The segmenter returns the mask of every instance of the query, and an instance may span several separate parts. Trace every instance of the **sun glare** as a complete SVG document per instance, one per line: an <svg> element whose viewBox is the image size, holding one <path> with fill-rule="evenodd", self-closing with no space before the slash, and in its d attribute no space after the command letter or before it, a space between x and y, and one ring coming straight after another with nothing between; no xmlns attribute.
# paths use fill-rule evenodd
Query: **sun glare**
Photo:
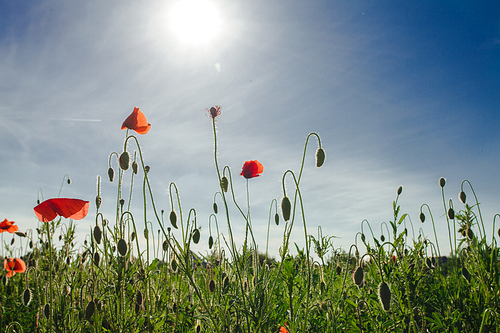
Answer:
<svg viewBox="0 0 500 333"><path fill-rule="evenodd" d="M209 42L217 33L220 23L219 15L213 3L205 0L181 0L174 5L170 13L170 27L179 38L185 42L195 44L200 44Z"/></svg>

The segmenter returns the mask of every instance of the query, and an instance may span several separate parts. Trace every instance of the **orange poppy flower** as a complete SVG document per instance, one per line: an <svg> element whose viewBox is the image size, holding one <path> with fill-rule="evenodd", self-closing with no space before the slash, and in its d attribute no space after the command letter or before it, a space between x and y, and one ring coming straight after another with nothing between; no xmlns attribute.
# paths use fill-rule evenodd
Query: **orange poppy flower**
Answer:
<svg viewBox="0 0 500 333"><path fill-rule="evenodd" d="M123 123L121 128L122 130L127 128L135 131L139 134L146 134L150 130L151 126L152 125L147 122L145 115L141 112L139 108L135 107L134 106L134 111L132 113Z"/></svg>
<svg viewBox="0 0 500 333"><path fill-rule="evenodd" d="M26 265L23 260L22 260L18 258L6 258L4 261L4 267L7 271L7 277L11 277L17 273L22 273L26 271Z"/></svg>
<svg viewBox="0 0 500 333"><path fill-rule="evenodd" d="M18 231L18 226L14 225L15 222L13 221L8 221L6 218L4 221L0 222L0 233L6 232L13 233L16 231Z"/></svg>
<svg viewBox="0 0 500 333"><path fill-rule="evenodd" d="M258 177L262 173L264 168L262 164L258 161L256 160L252 160L250 161L246 161L243 166L242 168L242 172L240 173L244 178L249 179L254 177Z"/></svg>
<svg viewBox="0 0 500 333"><path fill-rule="evenodd" d="M87 215L89 207L89 201L79 200L81 199L56 198L46 200L35 207L34 208L35 213L39 220L43 222L49 222L55 219L57 215L67 218L71 218L77 220L81 220Z"/></svg>

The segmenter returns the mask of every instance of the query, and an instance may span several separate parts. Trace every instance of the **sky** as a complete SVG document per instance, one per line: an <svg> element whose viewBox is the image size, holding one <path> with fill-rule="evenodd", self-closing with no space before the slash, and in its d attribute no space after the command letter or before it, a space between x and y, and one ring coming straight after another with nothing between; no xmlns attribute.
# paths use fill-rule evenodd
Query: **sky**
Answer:
<svg viewBox="0 0 500 333"><path fill-rule="evenodd" d="M61 196L90 200L89 215L77 223L79 249L95 223L96 178L101 175L102 213L113 222L118 183L107 180L108 158L112 152L121 153L125 136L120 124L138 106L152 125L149 134L137 136L149 171L156 207L170 212L169 183L176 182L184 213L195 207L203 241L192 250L207 253L208 221L218 184L214 163L214 142L211 119L206 117L205 109L220 104L223 112L217 122L218 164L230 166L238 204L246 207L247 180L238 175L245 160L259 160L265 167L262 175L247 181L253 230L260 250L265 251L268 216L272 200L283 197L281 179L286 170L299 171L307 134L317 132L326 153L325 165L317 169L313 163L317 142L311 138L307 152L301 185L307 232L317 237L320 225L324 236L334 236L334 248L348 250L365 218L378 238L382 223L392 220L392 203L401 184L404 189L398 202L413 224L416 238L420 231L434 241L432 223L419 221L420 205L428 203L435 218L441 252L450 251L439 178L446 177L445 201L452 199L456 210L464 209L457 196L463 179L470 180L478 197L488 237L492 238L494 214L500 213L500 4L496 1L283 1L246 1L210 0L214 13L207 11L195 20L203 23L202 32L216 29L211 39L196 43L185 40L176 33L171 14L178 1L0 1L0 217L15 221L22 232L39 226L33 210L40 193L46 199L58 196L66 173L72 182L63 186ZM278 226L270 225L269 252L276 257L283 238L283 220ZM144 229L140 186L134 187L132 206L140 230ZM231 204L231 223L239 247L244 236L244 222ZM292 243L304 248L304 233L300 218L292 231ZM219 230L227 237L227 222L219 215ZM148 207L148 218L156 231L158 227ZM465 186L469 202L473 203L471 189ZM293 190L291 178L287 177L286 189Z"/></svg>

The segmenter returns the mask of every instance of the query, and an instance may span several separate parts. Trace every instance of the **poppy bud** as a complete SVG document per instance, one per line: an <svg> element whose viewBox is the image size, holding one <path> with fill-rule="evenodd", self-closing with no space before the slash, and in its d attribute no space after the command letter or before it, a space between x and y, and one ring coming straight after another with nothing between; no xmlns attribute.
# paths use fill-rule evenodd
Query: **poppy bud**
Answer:
<svg viewBox="0 0 500 333"><path fill-rule="evenodd" d="M131 233L131 237L130 241L133 242L135 240L136 234L137 233L133 232Z"/></svg>
<svg viewBox="0 0 500 333"><path fill-rule="evenodd" d="M97 252L95 253L94 254L94 258L93 256L94 262L94 263L98 268L99 266L100 260L100 256L98 252Z"/></svg>
<svg viewBox="0 0 500 333"><path fill-rule="evenodd" d="M132 164L132 169L134 174L137 174L138 172L138 165L136 161L135 160Z"/></svg>
<svg viewBox="0 0 500 333"><path fill-rule="evenodd" d="M453 209L451 208L449 208L448 213L448 215L449 219L453 219L455 218L455 214Z"/></svg>
<svg viewBox="0 0 500 333"><path fill-rule="evenodd" d="M100 207L102 202L102 199L100 195L97 195L95 200L96 204L96 208L98 211Z"/></svg>
<svg viewBox="0 0 500 333"><path fill-rule="evenodd" d="M403 186L399 186L397 193L399 195L401 195L403 190Z"/></svg>
<svg viewBox="0 0 500 333"><path fill-rule="evenodd" d="M358 266L353 275L353 280L355 284L359 287L361 287L363 284L364 276L364 272L362 267L360 266Z"/></svg>
<svg viewBox="0 0 500 333"><path fill-rule="evenodd" d="M29 248L32 249L33 247L33 243L30 239L29 246Z"/></svg>
<svg viewBox="0 0 500 333"><path fill-rule="evenodd" d="M226 192L228 191L228 180L226 176L223 176L220 182L220 185L223 191Z"/></svg>
<svg viewBox="0 0 500 333"><path fill-rule="evenodd" d="M27 307L30 303L32 298L32 294L30 289L28 288L26 288L23 293L23 305Z"/></svg>
<svg viewBox="0 0 500 333"><path fill-rule="evenodd" d="M464 268L463 266L462 270L462 274L466 279L469 283L471 279L471 275L465 266Z"/></svg>
<svg viewBox="0 0 500 333"><path fill-rule="evenodd" d="M175 212L176 211L171 211L169 217L171 223L174 228L178 229L177 222L177 216Z"/></svg>
<svg viewBox="0 0 500 333"><path fill-rule="evenodd" d="M380 236L380 240L383 242L385 242L385 236L383 234Z"/></svg>
<svg viewBox="0 0 500 333"><path fill-rule="evenodd" d="M459 198L462 203L465 204L466 202L466 196L465 192L461 191L459 194Z"/></svg>
<svg viewBox="0 0 500 333"><path fill-rule="evenodd" d="M225 289L229 287L229 277L227 276L225 276L223 280L223 288Z"/></svg>
<svg viewBox="0 0 500 333"><path fill-rule="evenodd" d="M162 245L162 247L163 251L167 251L168 249L168 244L167 240L165 240Z"/></svg>
<svg viewBox="0 0 500 333"><path fill-rule="evenodd" d="M284 219L284 221L288 221L290 219L291 209L291 203L288 197L286 196L284 196L281 203L282 215Z"/></svg>
<svg viewBox="0 0 500 333"><path fill-rule="evenodd" d="M67 182L68 185L71 184L71 179L69 178L68 177Z"/></svg>
<svg viewBox="0 0 500 333"><path fill-rule="evenodd" d="M177 263L174 257L171 262L171 268L173 272L176 272L178 267Z"/></svg>
<svg viewBox="0 0 500 333"><path fill-rule="evenodd" d="M500 238L500 227L497 232Z"/></svg>
<svg viewBox="0 0 500 333"><path fill-rule="evenodd" d="M90 320L95 311L95 303L92 299L87 305L85 311L85 318L88 322Z"/></svg>
<svg viewBox="0 0 500 333"><path fill-rule="evenodd" d="M439 180L439 185L443 188L445 186L446 182L445 178L441 177Z"/></svg>
<svg viewBox="0 0 500 333"><path fill-rule="evenodd" d="M150 170L150 166L146 165L148 166L145 166L145 170L144 170L146 174L148 174Z"/></svg>
<svg viewBox="0 0 500 333"><path fill-rule="evenodd" d="M147 241L149 238L149 233L147 228L145 228L144 231L144 237Z"/></svg>
<svg viewBox="0 0 500 333"><path fill-rule="evenodd" d="M124 199L120 199L120 201L119 202L121 207L123 208L125 201Z"/></svg>
<svg viewBox="0 0 500 333"><path fill-rule="evenodd" d="M130 156L128 152L126 151L125 151L120 155L119 160L120 167L124 170L128 170L130 162Z"/></svg>
<svg viewBox="0 0 500 333"><path fill-rule="evenodd" d="M143 303L143 296L141 292L139 291L137 291L136 298L136 304L142 305Z"/></svg>
<svg viewBox="0 0 500 333"><path fill-rule="evenodd" d="M118 242L117 247L118 245L118 252L121 254L119 255L125 256L127 252L128 248L126 241L124 239L120 239Z"/></svg>
<svg viewBox="0 0 500 333"><path fill-rule="evenodd" d="M470 229L467 230L467 235L468 239L472 240L474 237L473 231Z"/></svg>
<svg viewBox="0 0 500 333"><path fill-rule="evenodd" d="M50 305L48 303L44 306L44 310L43 311L46 318L49 319L50 313Z"/></svg>
<svg viewBox="0 0 500 333"><path fill-rule="evenodd" d="M99 226L97 224L94 228L93 232L94 238L97 244L100 244L102 237L102 232Z"/></svg>
<svg viewBox="0 0 500 333"><path fill-rule="evenodd" d="M110 182L113 182L114 176L114 169L111 167L109 167L108 171L108 175Z"/></svg>
<svg viewBox="0 0 500 333"><path fill-rule="evenodd" d="M214 241L213 242L213 238L210 234L208 241L209 249L211 249L213 245Z"/></svg>
<svg viewBox="0 0 500 333"><path fill-rule="evenodd" d="M10 245L13 245L15 241L15 238L12 238Z"/></svg>
<svg viewBox="0 0 500 333"><path fill-rule="evenodd" d="M364 244L366 238L365 237L364 233L361 234L361 239Z"/></svg>
<svg viewBox="0 0 500 333"><path fill-rule="evenodd" d="M215 290L216 285L215 284L214 280L211 279L209 282L209 290L210 292L214 292Z"/></svg>
<svg viewBox="0 0 500 333"><path fill-rule="evenodd" d="M218 212L218 207L217 203L214 202L213 207L214 213L217 214Z"/></svg>
<svg viewBox="0 0 500 333"><path fill-rule="evenodd" d="M275 223L278 227L279 223L279 214L277 213L275 213Z"/></svg>
<svg viewBox="0 0 500 333"><path fill-rule="evenodd" d="M198 230L197 228L193 230L192 238L194 243L197 244L199 243L200 237L200 233L199 228Z"/></svg>
<svg viewBox="0 0 500 333"><path fill-rule="evenodd" d="M323 149L324 148L318 148L316 152L316 167L318 167L318 168L322 166L325 160L325 153Z"/></svg>
<svg viewBox="0 0 500 333"><path fill-rule="evenodd" d="M380 302L385 312L390 310L391 292L389 287L386 282L382 282L379 286L378 290L378 294Z"/></svg>
<svg viewBox="0 0 500 333"><path fill-rule="evenodd" d="M422 211L419 216L422 223L424 223L425 219L425 215Z"/></svg>
<svg viewBox="0 0 500 333"><path fill-rule="evenodd" d="M15 234L20 237L22 238L26 237L26 234L22 232L18 231L16 231Z"/></svg>

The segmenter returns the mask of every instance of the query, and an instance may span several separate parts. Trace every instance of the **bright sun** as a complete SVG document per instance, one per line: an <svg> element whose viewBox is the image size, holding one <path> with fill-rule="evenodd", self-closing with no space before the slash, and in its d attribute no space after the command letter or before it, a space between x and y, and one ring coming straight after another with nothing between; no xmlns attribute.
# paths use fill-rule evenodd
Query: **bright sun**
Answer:
<svg viewBox="0 0 500 333"><path fill-rule="evenodd" d="M216 34L220 24L219 16L216 8L211 2L204 0L181 0L172 7L170 14L170 27L180 39L188 43L197 44L208 43Z"/></svg>

